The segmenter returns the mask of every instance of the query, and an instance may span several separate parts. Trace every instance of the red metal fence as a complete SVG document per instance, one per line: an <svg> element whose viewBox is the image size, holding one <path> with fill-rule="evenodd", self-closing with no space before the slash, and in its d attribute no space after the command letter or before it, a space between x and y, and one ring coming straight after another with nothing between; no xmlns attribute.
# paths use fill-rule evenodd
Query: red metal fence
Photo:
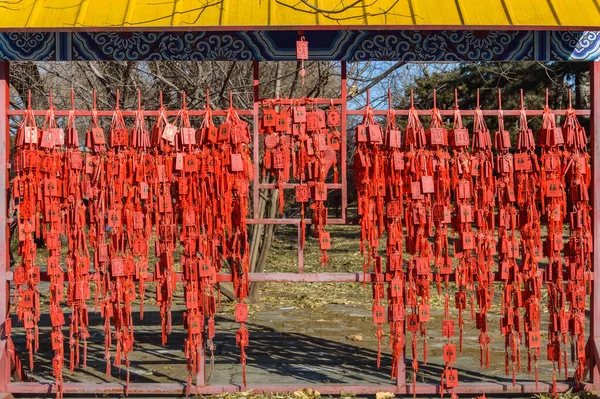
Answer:
<svg viewBox="0 0 600 399"><path fill-rule="evenodd" d="M0 225L7 226L0 230L0 280L7 282L0 286L0 320L6 320L10 296L10 283L13 277L9 264L9 234L7 216L7 200L10 141L9 117L23 116L25 111L9 109L8 63L0 63L0 129L4 131L0 136L0 153L4 160L0 164L0 186L5 194L0 197ZM298 229L298 273L251 273L248 280L256 282L286 282L290 283L331 282L372 282L376 277L373 273L304 273L304 261L300 230L301 218L281 218L273 219L257 218L260 190L274 189L274 185L259 182L260 173L256 172L254 177L252 193L254 207L248 223L261 224L296 225ZM396 385L355 385L333 384L306 386L249 385L244 389L253 389L255 393L292 391L306 387L314 387L324 394L338 394L342 392L365 394L386 391L402 394L413 393L412 385L406 383L404 358L400 358ZM350 222L346 215L348 206L346 124L349 116L363 114L362 110L347 110L346 63L341 63L341 96L337 99L313 99L319 104L333 104L341 107L342 124L341 173L341 184L328 184L327 189L341 190L342 210L341 218L328 220L328 224L346 224ZM593 180L593 221L597 220L600 208L600 196L595 192L600 185L600 157L594 156L600 153L600 143L596 138L600 131L600 63L594 63L591 70L591 110L577 110L578 115L591 115L591 137ZM11 358L18 355L7 351L5 335L0 342L0 391L16 393L45 393L53 391L53 385L46 383L22 382L11 382ZM511 383L498 382L494 383L462 383L453 391L457 393L493 393L549 391L551 382L541 382L538 390L534 382L517 383L514 388ZM593 306L600 298L600 267L594 269L594 289L592 299L591 330L588 356L599 365L600 331L600 306ZM260 170L258 117L262 100L259 96L259 64L255 61L253 86L254 100L253 109L239 111L240 115L253 117L254 123L253 137L254 165L256 171ZM124 383L91 384L87 383L64 383L64 392L68 394L84 393L93 394L123 394ZM180 383L132 383L129 387L129 394L181 394L185 389L184 381ZM197 377L197 384L191 391L195 394L209 394L240 391L244 388L237 385L206 385L204 376L205 370L202 365ZM440 394L440 384L417 383L416 394ZM594 223L594 265L600 260L600 223ZM600 388L600 375L596 366L593 371L593 382L589 387ZM232 280L231 274L220 273L217 280L224 283ZM91 116L91 110L76 110L75 116ZM205 110L189 110L189 116L204 116ZM566 390L573 383L567 382L558 383L558 390ZM504 110L505 116L519 116L519 110ZM543 110L527 110L527 116L540 116ZM69 110L55 110L55 116L68 116ZM111 117L113 111L97 111L100 117ZM486 110L482 113L487 116L497 116L498 110ZM404 116L409 112L405 110L395 110L397 116ZM443 116L453 115L454 110L441 110ZM144 116L156 116L158 111L145 111ZM461 112L465 116L474 116L474 111L465 110ZM135 116L135 111L123 111L123 116ZM225 111L213 111L214 116L223 116ZM296 184L285 184L284 189L294 189ZM388 111L375 111L376 115L385 116ZM34 115L44 116L46 111L39 110ZM178 111L168 111L168 116L175 116ZM429 115L431 111L421 111L421 115ZM558 116L565 111L555 111ZM206 362L202 353L202 363ZM153 279L149 273L148 280Z"/></svg>

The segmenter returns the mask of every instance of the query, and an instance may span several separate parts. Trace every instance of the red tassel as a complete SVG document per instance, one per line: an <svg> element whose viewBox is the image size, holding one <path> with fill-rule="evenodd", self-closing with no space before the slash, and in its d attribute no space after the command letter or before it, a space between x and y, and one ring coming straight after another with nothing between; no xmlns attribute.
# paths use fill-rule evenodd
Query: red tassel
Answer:
<svg viewBox="0 0 600 399"><path fill-rule="evenodd" d="M34 328L35 336L35 352L36 354L39 349L39 329L37 323L36 323ZM38 315L40 314L39 303L39 296L37 300L35 300L36 306L36 314Z"/></svg>
<svg viewBox="0 0 600 399"><path fill-rule="evenodd" d="M84 346L83 363L83 368L86 369L87 365L87 341L84 337Z"/></svg>
<svg viewBox="0 0 600 399"><path fill-rule="evenodd" d="M246 358L244 346L241 348L242 354L242 374L243 388L245 389L247 384L246 375L246 361L245 356Z"/></svg>
<svg viewBox="0 0 600 399"><path fill-rule="evenodd" d="M378 324L378 328L377 335L378 342L377 361L377 368L380 368L381 350L381 341L383 334L382 327L381 329L381 324Z"/></svg>
<svg viewBox="0 0 600 399"><path fill-rule="evenodd" d="M189 374L188 373L186 388L185 395L186 397L190 396L191 391L192 379L191 375Z"/></svg>
<svg viewBox="0 0 600 399"><path fill-rule="evenodd" d="M284 196L283 183L281 179L280 178L277 185L278 189L279 211L280 215L281 214L284 212L285 201Z"/></svg>
<svg viewBox="0 0 600 399"><path fill-rule="evenodd" d="M484 349L483 344L480 344L480 368L483 368L484 358Z"/></svg>
<svg viewBox="0 0 600 399"><path fill-rule="evenodd" d="M569 375L568 366L568 358L566 346L565 345L564 352L564 356L563 354L564 361L565 379L568 379L568 373Z"/></svg>
<svg viewBox="0 0 600 399"><path fill-rule="evenodd" d="M33 346L30 338L28 338L29 355L30 369L32 371L34 370L33 351Z"/></svg>
<svg viewBox="0 0 600 399"><path fill-rule="evenodd" d="M416 372L413 372L412 386L413 394L413 398L416 398L416 381L417 375L416 377Z"/></svg>

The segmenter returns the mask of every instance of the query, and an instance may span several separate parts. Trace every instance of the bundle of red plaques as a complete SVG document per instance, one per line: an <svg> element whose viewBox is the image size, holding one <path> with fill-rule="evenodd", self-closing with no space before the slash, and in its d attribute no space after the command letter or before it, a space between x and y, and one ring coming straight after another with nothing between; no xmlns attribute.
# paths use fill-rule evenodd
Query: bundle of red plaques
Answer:
<svg viewBox="0 0 600 399"><path fill-rule="evenodd" d="M312 210L312 228L314 236L318 238L321 251L321 263L325 266L328 262L327 251L331 247L330 234L326 229L328 214L326 205L328 190L326 181L333 168L333 180L336 185L339 179L338 170L339 153L341 149L341 115L339 109L331 102L327 109L321 108L315 99L306 98L286 101L280 99L262 100L262 117L260 121L260 132L263 136L264 155L262 165L262 179L273 184L278 191L279 213L285 212L284 184L296 181L295 192L296 201L301 206L301 246L305 244L306 224L305 219L306 205L312 199L310 206Z"/></svg>
<svg viewBox="0 0 600 399"><path fill-rule="evenodd" d="M104 319L106 374L111 375L111 366L129 368L129 356L134 346L133 304L139 298L141 319L147 282L153 281L156 288L156 302L160 309L163 345L172 329L171 309L177 282L176 268L173 253L179 244L184 248L180 258L186 307L184 323L188 333L184 346L189 371L188 390L199 367L198 361L207 343L211 350L218 293L217 272L226 264L231 273L237 298L236 320L242 324L236 335L243 365L246 361L245 349L248 345L247 306L243 301L248 291L249 257L247 223L249 182L253 177L248 123L242 120L232 105L227 111L226 121L216 128L209 107L203 112L204 120L199 130L191 126L184 94L183 106L174 119L168 118L166 109L161 105L152 128L149 132L140 102L131 126L127 127L117 92L117 103L106 132L100 123L94 100L91 129L85 134L85 150L75 128L75 109L69 111L66 129L59 128L51 101L41 129L37 127L33 111L28 107L16 137L15 176L12 181L12 204L18 211L19 253L21 260L14 271L17 316L24 324L32 371L34 354L39 346L37 323L42 315L38 286L41 274L36 262L36 242L41 239L49 253L46 270L50 283L51 342L54 352L53 367L58 395L62 396L62 369L66 354L62 328L65 323L62 307L67 304L71 309L68 356L70 369L87 365L88 313L91 283L95 286L95 308L100 310ZM60 265L61 237L66 237L69 245L64 268ZM151 243L154 235L155 266L149 265ZM65 272L68 285L64 295Z"/></svg>
<svg viewBox="0 0 600 399"><path fill-rule="evenodd" d="M302 248L308 222L321 250L321 264L327 264L331 241L327 207L328 189L340 187L338 169L344 149L344 111L336 101L312 98L263 100L255 122L260 148L253 148L249 125L232 105L216 117L207 100L205 110L190 112L184 94L180 111L169 111L161 104L157 112L144 112L139 98L137 110L127 113L120 108L118 91L110 123L101 123L94 96L90 128L80 140L76 127L77 114L73 103L61 129L52 100L37 122L29 103L16 134L10 205L17 211L19 257L13 271L15 312L24 329L30 370L40 342L38 324L45 306L38 286L42 277L50 280L48 306L56 390L61 397L64 363L67 358L70 370L86 365L89 336L88 307L94 307L103 317L107 377L113 367L128 369L134 342L134 310L138 303L142 319L147 286L153 284L161 322L161 341L165 345L173 326L172 312L178 282L183 288L185 307L183 323L187 333L183 347L188 369L188 394L207 347L212 352L221 273L230 273L235 298L236 344L239 348L244 385L249 341L247 296L249 291L250 252L247 223L251 181L259 185L253 189L278 189L279 212L298 210ZM455 90L454 111L440 111L435 91L431 111L418 111L411 95L407 118L400 118L393 108L390 92L388 113L373 110L369 98L355 129L354 178L364 281L372 282L372 316L377 329L379 366L386 316L389 323L393 378L399 373L409 333L412 359L412 380L415 385L420 362L427 363L432 301L431 288L435 280L442 303L443 368L440 373L441 392L453 392L459 381L456 359L463 350L466 316L474 320L481 368L490 366L492 335L503 335L505 372L515 381L526 352L527 371L538 379L538 363L546 359L552 363L555 377L561 373L581 383L586 373L585 313L592 280L592 238L589 190L591 182L587 134L569 105L561 127L546 102L537 141L529 125L523 97L512 137L498 93L497 130L490 134L478 97L470 131L464 123ZM494 311L494 282L501 290L499 327L492 327L490 313ZM40 244L48 250L44 274L36 260ZM285 189L295 188L296 209L286 203ZM70 308L67 352L64 327L66 307ZM251 150L263 155L261 163L252 161ZM548 307L549 324L542 320L542 308ZM10 319L5 331L12 348ZM146 120L149 113L154 119L150 130ZM541 345L547 335L545 357ZM193 116L201 116L196 129Z"/></svg>
<svg viewBox="0 0 600 399"><path fill-rule="evenodd" d="M406 330L411 333L413 384L419 367L418 336L422 336L423 362L427 362L427 323L430 318L430 286L435 275L439 295L443 295L444 309L442 323L444 369L440 375L442 391L454 389L459 383L458 371L453 366L458 354L454 345L455 321L451 316L449 301L451 279L455 284L454 294L459 333L459 353L463 350L466 309L479 331L480 365L489 369L493 331L487 316L493 307L494 282L502 283L500 310L500 333L505 339L505 372L516 382L516 373L521 370L521 353L527 352L527 370L538 382L538 362L542 360L541 310L544 305L543 287L547 288L548 323L547 359L554 364L555 373L564 370L565 378L569 377L567 347L571 344L570 362L575 366L574 378L579 384L585 376L585 312L592 279L591 257L592 241L589 195L591 177L587 136L570 105L562 127L557 126L554 115L546 104L537 144L529 127L522 94L514 148L498 95L497 131L491 135L479 104L479 91L471 132L464 126L456 90L453 129L448 131L434 99L429 130L425 130L412 100L403 135L397 126L397 117L391 103L383 136L370 106L365 106L363 119L355 132L356 150L354 159L362 251L365 255L364 272L373 265L373 315L381 341L381 325L385 320L381 305L385 299L380 282L388 281L388 317L392 355L392 377L396 376L406 341ZM382 278L379 239L386 232L387 269ZM564 224L569 226L569 240L563 241ZM544 257L549 261L546 267L539 265ZM403 260L403 244L409 256ZM543 224L547 229L542 240ZM552 384L556 390L556 375Z"/></svg>

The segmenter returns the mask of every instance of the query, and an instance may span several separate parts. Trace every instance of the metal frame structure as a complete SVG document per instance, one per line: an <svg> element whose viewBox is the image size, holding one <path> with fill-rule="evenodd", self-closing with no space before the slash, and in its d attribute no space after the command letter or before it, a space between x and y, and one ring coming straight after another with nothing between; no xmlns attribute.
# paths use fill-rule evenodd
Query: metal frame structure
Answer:
<svg viewBox="0 0 600 399"><path fill-rule="evenodd" d="M0 226L5 226L0 232L0 320L5 320L8 314L12 274L9 261L9 234L7 221L8 175L10 167L10 140L9 117L23 115L23 111L11 110L9 106L9 63L0 61L0 171L0 187L3 193L0 197ZM257 393L292 392L300 388L311 387L324 394L338 394L342 391L357 394L372 394L379 391L387 391L399 394L413 394L412 384L407 384L404 355L399 363L396 385L373 385L325 384L296 386L258 385L206 385L204 366L197 375L197 384L190 392L194 394L213 394L251 389ZM591 110L577 110L577 115L589 115L591 119L591 139L593 176L594 264L600 266L600 223L596 222L600 216L600 163L600 119L600 63L592 63L590 72L591 96ZM304 273L303 252L299 244L298 249L298 273L250 273L249 280L255 282L368 282L374 280L374 273ZM329 224L345 224L351 222L346 216L347 201L346 154L346 128L347 116L363 114L361 110L346 110L346 63L341 62L341 96L332 103L341 106L342 115L341 184L328 184L329 189L342 190L342 218L329 220ZM6 339L3 332L0 338L0 392L19 393L49 393L53 391L53 383L11 382L11 369L15 354L7 352ZM600 389L600 306L594 306L600 299L600 268L595 266L588 356L594 360L591 388ZM484 383L462 383L453 391L457 393L521 393L551 390L551 382L540 382L538 389L533 381L518 383L514 388L510 382ZM259 63L255 60L253 71L253 110L240 110L239 115L254 116L254 167L259 171L259 135L258 118L261 100L259 96ZM64 383L65 394L124 394L125 383ZM129 394L181 394L186 391L183 380L180 384L168 383L133 383L129 385ZM259 183L259 173L256 173L252 193L254 200L253 217L247 221L253 224L285 224L298 226L300 244L300 219L272 219L256 218L260 190L273 189L274 185ZM416 383L416 394L440 394L440 385L432 383ZM558 390L565 390L574 384L570 381L557 383ZM231 274L220 273L217 280L222 282L231 281ZM90 110L76 110L75 116L91 116ZM519 110L504 110L505 116L518 116ZM528 116L542 115L542 110L527 110ZM68 116L68 110L55 110L55 116ZM189 114L195 116L203 115L205 110L190 110ZM498 110L485 110L483 115L496 116ZM315 99L318 104L330 104L331 99ZM111 116L113 111L98 111L98 116ZM448 116L453 115L453 110L442 110L441 115ZM395 115L408 115L406 110L397 110ZM461 112L465 116L473 115L474 111L465 110ZM122 111L125 116L133 116L135 111ZM223 116L225 111L212 111L215 116ZM144 115L151 116L156 115L158 111L147 111ZM376 115L384 116L388 111L375 111ZM285 184L284 189L294 188L295 184ZM35 111L35 115L44 115L46 111ZM178 111L168 111L167 115L172 116ZM152 274L148 274L147 281L152 281ZM428 115L430 111L420 111L424 115ZM556 115L565 113L557 110Z"/></svg>

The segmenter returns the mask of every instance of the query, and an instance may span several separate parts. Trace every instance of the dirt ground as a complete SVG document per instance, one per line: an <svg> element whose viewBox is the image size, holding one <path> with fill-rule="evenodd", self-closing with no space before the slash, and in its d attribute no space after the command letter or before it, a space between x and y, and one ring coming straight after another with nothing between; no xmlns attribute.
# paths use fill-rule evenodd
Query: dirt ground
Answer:
<svg viewBox="0 0 600 399"><path fill-rule="evenodd" d="M381 369L376 367L377 346L376 327L371 320L371 289L358 283L263 283L260 287L260 300L250 305L247 379L249 384L291 384L298 385L319 383L390 384L391 353L388 344L387 326L383 343ZM153 289L149 289L144 321L139 320L137 312L134 319L136 343L131 358L131 382L183 382L187 374L182 348L185 332L182 326L182 301L180 290L173 314L173 331L165 347L160 346L160 318L152 297ZM455 364L461 382L490 381L511 381L504 373L504 339L499 333L498 309L493 309L489 316L493 340L490 369L479 369L478 329L466 314L464 349ZM238 349L235 345L236 324L233 319L232 304L223 301L218 313L214 357L208 382L212 384L242 384ZM362 271L362 258L359 252L357 226L331 226L332 246L329 266L324 270L319 263L318 243L313 239L308 240L305 255L305 272L329 271L338 272ZM124 380L125 372L113 367L111 379L105 378L104 335L101 318L98 314L90 313L91 334L87 370L65 371L65 381L99 382ZM424 366L420 343L418 353L420 364L416 380L438 383L443 366L441 328L443 301L432 288L432 317L428 327L428 363ZM277 231L266 272L297 272L296 228L283 226ZM50 359L52 353L48 336L50 321L46 313L41 321L41 342L33 373L27 370L28 377L35 381L53 381ZM22 360L26 362L25 339L20 323L14 321L13 339ZM542 359L539 364L540 380L551 381L552 365ZM534 380L533 375L526 374L527 354L523 348L522 359L525 370L516 377L521 380ZM413 378L409 348L407 363L407 378ZM498 285L495 303L500 303L500 290ZM410 348L410 336L406 342Z"/></svg>

